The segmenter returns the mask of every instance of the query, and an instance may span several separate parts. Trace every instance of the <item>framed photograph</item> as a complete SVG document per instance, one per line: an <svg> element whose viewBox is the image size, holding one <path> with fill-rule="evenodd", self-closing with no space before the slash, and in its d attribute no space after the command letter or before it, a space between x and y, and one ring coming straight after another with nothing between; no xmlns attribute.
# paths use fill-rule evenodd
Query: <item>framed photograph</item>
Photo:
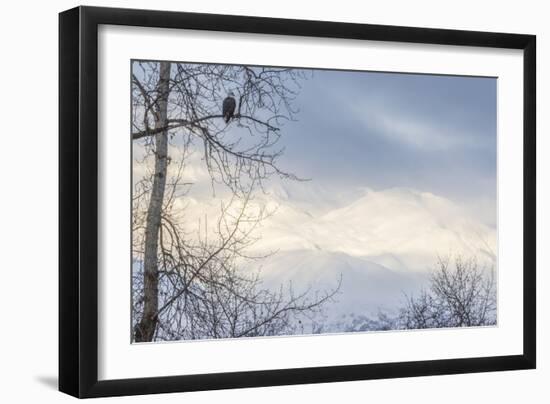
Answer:
<svg viewBox="0 0 550 404"><path fill-rule="evenodd" d="M78 398L418 376L536 368L535 217L535 36L526 35L173 12L80 7L60 13L60 114L59 389Z"/></svg>

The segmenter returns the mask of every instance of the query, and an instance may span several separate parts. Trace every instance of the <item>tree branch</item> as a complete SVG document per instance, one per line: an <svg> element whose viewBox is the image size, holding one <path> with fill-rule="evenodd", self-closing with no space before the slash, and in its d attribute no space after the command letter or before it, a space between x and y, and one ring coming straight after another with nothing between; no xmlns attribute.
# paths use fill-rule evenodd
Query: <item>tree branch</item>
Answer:
<svg viewBox="0 0 550 404"><path fill-rule="evenodd" d="M163 131L175 129L182 127L186 127L201 128L198 124L204 121L225 117L220 114L218 115L210 115L195 119L196 120L174 119L168 120L168 124L164 127L147 129L145 130L132 133L132 139L135 140L145 137L154 135ZM246 119L257 123L264 126L271 131L278 131L278 128L269 124L268 123L246 115L237 114L233 116L236 119Z"/></svg>

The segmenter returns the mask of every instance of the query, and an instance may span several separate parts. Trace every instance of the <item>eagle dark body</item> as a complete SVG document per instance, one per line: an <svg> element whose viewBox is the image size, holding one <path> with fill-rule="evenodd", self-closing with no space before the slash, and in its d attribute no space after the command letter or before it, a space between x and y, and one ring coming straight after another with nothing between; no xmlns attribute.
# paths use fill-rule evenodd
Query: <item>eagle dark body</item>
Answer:
<svg viewBox="0 0 550 404"><path fill-rule="evenodd" d="M230 95L224 99L222 107L222 114L224 119L227 124L233 116L236 108L236 100Z"/></svg>

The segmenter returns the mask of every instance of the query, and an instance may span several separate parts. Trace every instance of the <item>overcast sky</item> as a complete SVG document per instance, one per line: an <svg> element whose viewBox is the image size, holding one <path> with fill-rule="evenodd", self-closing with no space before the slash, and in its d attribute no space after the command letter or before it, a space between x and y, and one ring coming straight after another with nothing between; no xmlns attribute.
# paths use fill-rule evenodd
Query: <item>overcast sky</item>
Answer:
<svg viewBox="0 0 550 404"><path fill-rule="evenodd" d="M315 70L301 82L301 88L293 105L299 109L294 121L284 123L277 148L284 147L285 151L278 161L278 167L299 177L312 179L310 185L317 186L336 194L366 188L377 190L404 187L445 197L467 208L476 218L493 227L496 225L496 102L497 80L492 78L326 70ZM210 179L201 159L201 152L191 157L185 172L194 184L195 192L204 187L205 195L211 196Z"/></svg>
<svg viewBox="0 0 550 404"><path fill-rule="evenodd" d="M495 199L496 189L496 78L487 78L315 70L312 78L305 80L296 104L300 109L296 121L286 124L282 143L286 148L285 155L280 159L281 166L331 189L353 186L381 189L396 187L408 187L448 197L454 200Z"/></svg>

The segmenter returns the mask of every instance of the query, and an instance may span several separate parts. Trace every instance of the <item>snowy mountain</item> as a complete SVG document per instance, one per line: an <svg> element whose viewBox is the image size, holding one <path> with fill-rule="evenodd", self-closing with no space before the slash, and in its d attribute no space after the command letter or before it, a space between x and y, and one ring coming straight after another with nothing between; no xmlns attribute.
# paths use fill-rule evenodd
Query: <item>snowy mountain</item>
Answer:
<svg viewBox="0 0 550 404"><path fill-rule="evenodd" d="M277 184L255 198L253 206L264 206L271 214L254 234L259 240L248 249L250 255L265 255L272 252L267 258L244 265L243 270L261 270L264 286L276 289L291 282L295 291L333 289L342 276L341 288L328 314L332 318L353 312L374 314L380 309L391 309L402 303L405 293L410 295L426 285L429 272L434 266L438 256L461 254L468 257L477 257L481 264L493 265L495 261L496 243L496 230L474 219L459 205L443 197L410 189L396 188L378 191L363 188L351 190L345 194L330 192L311 182L293 182L289 184ZM214 218L219 211L220 201L200 202L187 197L186 216L190 223L203 220L207 214L209 223L216 223Z"/></svg>
<svg viewBox="0 0 550 404"><path fill-rule="evenodd" d="M355 194L356 199L348 203L340 201L325 209L319 209L319 203L309 209L306 202L275 196L267 200L268 205L278 206L276 212L262 224L261 239L254 247L258 250L292 250L301 249L343 253L355 257L362 257L391 269L409 271L425 271L429 269L438 255L459 254L493 260L496 246L496 231L469 217L466 212L450 200L428 193L399 188L380 191L364 189ZM312 197L313 201L320 200L326 202L318 193Z"/></svg>

